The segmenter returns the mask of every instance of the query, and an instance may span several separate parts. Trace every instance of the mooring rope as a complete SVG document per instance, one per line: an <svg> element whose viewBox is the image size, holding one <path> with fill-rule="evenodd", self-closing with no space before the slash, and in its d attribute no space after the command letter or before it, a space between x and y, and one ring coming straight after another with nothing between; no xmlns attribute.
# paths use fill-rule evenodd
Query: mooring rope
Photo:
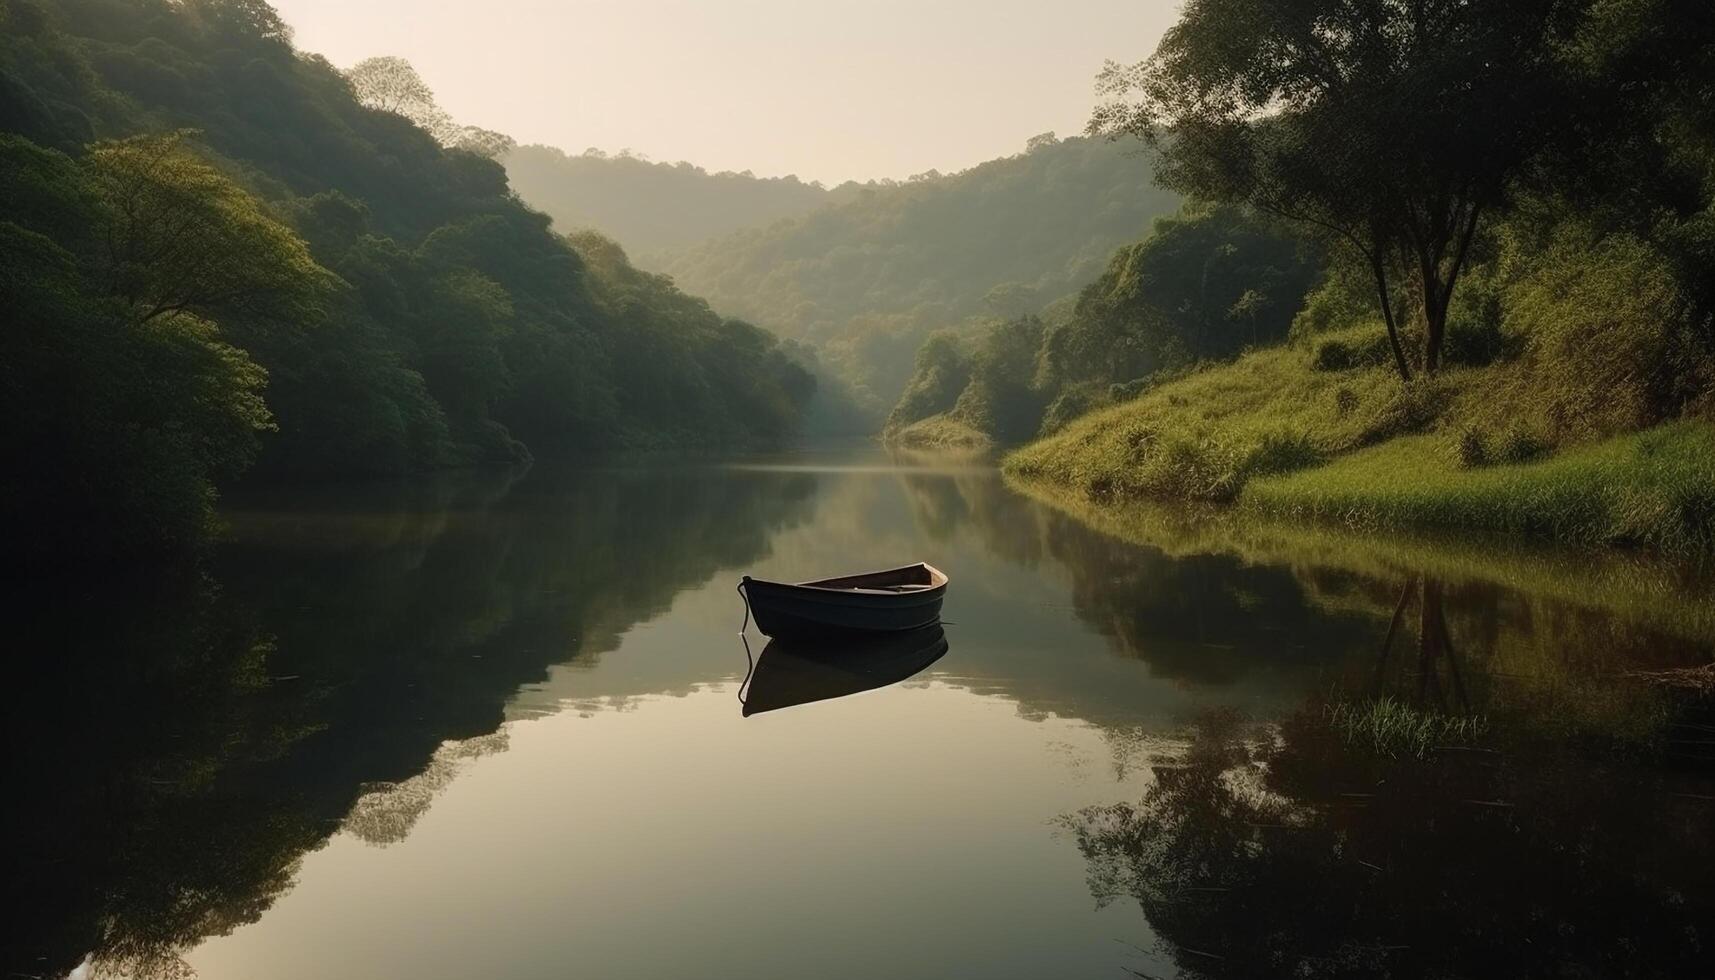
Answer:
<svg viewBox="0 0 1715 980"><path fill-rule="evenodd" d="M745 586L750 581L749 576L744 576L736 589L744 600L745 612L739 635L743 644L747 659L747 670L746 675L737 692L737 697L741 704L745 704L745 693L754 671L755 661L748 643L746 631L750 617L750 607Z"/></svg>
<svg viewBox="0 0 1715 980"><path fill-rule="evenodd" d="M746 704L746 689L753 675L755 662L750 649L747 636L741 631L740 636L744 647L747 659L747 673L737 692L737 697L742 706Z"/></svg>

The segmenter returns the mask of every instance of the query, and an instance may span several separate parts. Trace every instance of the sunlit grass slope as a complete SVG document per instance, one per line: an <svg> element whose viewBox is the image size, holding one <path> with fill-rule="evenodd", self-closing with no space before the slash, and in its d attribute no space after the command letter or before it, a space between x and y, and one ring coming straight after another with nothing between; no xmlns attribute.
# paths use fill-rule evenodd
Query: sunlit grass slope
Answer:
<svg viewBox="0 0 1715 980"><path fill-rule="evenodd" d="M1087 416L1007 458L1009 474L1099 503L1146 498L1235 502L1247 510L1376 530L1411 528L1528 536L1581 545L1642 544L1675 554L1715 554L1715 428L1702 421L1684 421L1603 439L1554 430L1553 421L1565 414L1520 379L1513 364L1452 370L1431 381L1405 386L1383 366L1328 370L1328 343L1362 343L1359 334L1314 345L1270 348L1161 386L1132 401Z"/></svg>
<svg viewBox="0 0 1715 980"><path fill-rule="evenodd" d="M1006 468L1014 474L1077 489L1095 500L1149 497L1226 501L1236 498L1249 478L1306 467L1397 435L1426 429L1447 388L1424 386L1408 389L1381 367L1338 372L1312 371L1307 351L1280 346L1248 354L1232 364L1210 368L1151 390L1139 398L1076 420L1054 436L1026 447L1009 457Z"/></svg>
<svg viewBox="0 0 1715 980"><path fill-rule="evenodd" d="M1246 506L1274 514L1338 521L1363 528L1415 527L1545 537L1576 545L1639 544L1676 554L1715 552L1715 428L1696 422L1680 422L1563 451L1541 462L1462 469L1454 461L1443 436L1407 436L1342 457L1323 467L1251 481L1240 498Z"/></svg>

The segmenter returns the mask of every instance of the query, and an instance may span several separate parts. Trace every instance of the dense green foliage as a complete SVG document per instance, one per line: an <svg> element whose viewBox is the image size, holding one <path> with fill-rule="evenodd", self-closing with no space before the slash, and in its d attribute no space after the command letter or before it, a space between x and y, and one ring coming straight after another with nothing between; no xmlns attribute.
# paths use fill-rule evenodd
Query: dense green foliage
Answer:
<svg viewBox="0 0 1715 980"><path fill-rule="evenodd" d="M941 414L1000 443L1016 443L1056 429L1075 416L1120 397L1129 397L1198 363L1231 359L1242 349L1283 339L1319 272L1318 250L1276 227L1233 208L1192 206L1173 217L1157 219L1148 238L1117 250L1103 274L1084 288L1070 308L1050 309L1041 320L1033 316L1001 323L964 343L942 335L920 352L915 376L887 422L886 434L909 444L921 441L920 424Z"/></svg>
<svg viewBox="0 0 1715 980"><path fill-rule="evenodd" d="M653 162L625 151L611 155L593 148L575 156L544 145L519 146L501 156L511 185L527 202L549 214L561 231L594 229L617 240L649 268L667 263L661 252L688 247L744 229L770 225L855 196L859 185L849 183L833 190L794 177L758 178L748 173L710 172L687 162Z"/></svg>
<svg viewBox="0 0 1715 980"><path fill-rule="evenodd" d="M1581 105L1574 61L1559 54L1572 43L1589 0L1476 0L1461 3L1353 4L1330 0L1283 4L1265 0L1191 0L1150 59L1131 67L1109 64L1099 85L1109 99L1096 109L1092 131L1141 136L1161 149L1161 180L1188 195L1252 206L1316 230L1358 255L1372 274L1397 370L1408 381L1414 370L1399 340L1390 279L1410 283L1424 326L1414 366L1432 374L1440 365L1448 310L1481 223L1505 205L1532 158L1571 136Z"/></svg>
<svg viewBox="0 0 1715 980"><path fill-rule="evenodd" d="M1008 470L1027 480L1043 480L1097 500L1151 497L1240 502L1244 507L1374 529L1412 527L1518 533L1585 544L1642 543L1677 553L1702 553L1715 546L1715 448L1708 419L1712 360L1693 341L1683 305L1661 261L1640 242L1616 237L1599 248L1549 251L1520 262L1516 280L1501 292L1504 313L1496 360L1481 366L1456 366L1431 380L1400 386L1391 368L1384 330L1375 322L1252 353L1233 364L1199 372L1077 421L1008 459ZM1649 428L1680 416L1694 419L1669 428Z"/></svg>
<svg viewBox="0 0 1715 980"><path fill-rule="evenodd" d="M9 514L77 513L60 544L78 549L142 549L199 536L204 527L213 482L234 476L250 463L271 420L260 396L266 375L246 353L226 342L207 315L234 294L254 313L292 311L321 292L323 276L300 242L231 183L178 151L172 137L97 144L81 163L12 135L0 136L0 187L12 208L0 227L0 304L8 311L0 411L8 418L0 448L9 462L3 500ZM20 519L18 539L30 538Z"/></svg>
<svg viewBox="0 0 1715 980"><path fill-rule="evenodd" d="M879 418L894 403L912 371L914 353L930 332L977 318L1007 318L1029 313L1076 290L1100 273L1114 247L1136 238L1152 219L1177 207L1177 198L1151 184L1147 170L1124 148L1086 139L1055 140L1047 134L1030 141L1028 151L950 175L925 174L903 183L877 183L857 188L852 199L765 227L742 231L673 255L663 267L681 287L708 298L715 307L819 347L827 370L850 386L853 398Z"/></svg>
<svg viewBox="0 0 1715 980"><path fill-rule="evenodd" d="M522 439L537 450L771 440L793 428L814 382L764 331L720 316L661 277L635 271L616 246L589 235L570 243L510 193L502 167L479 152L453 148L400 114L359 102L352 82L319 57L295 51L283 23L261 0L8 0L0 9L0 129L5 135L0 247L5 251L4 411L34 424L6 427L7 476L1 492L9 513L77 513L75 532L36 519L45 546L125 550L196 540L217 486L255 460L267 474L389 473L525 455Z"/></svg>
<svg viewBox="0 0 1715 980"><path fill-rule="evenodd" d="M1141 102L1098 111L1097 127L1131 129L1175 122L1165 165L1170 182L1289 216L1330 232L1328 262L1293 318L1288 343L1150 389L1139 398L1086 417L1008 460L1011 472L1100 500L1152 497L1241 502L1247 507L1368 527L1515 532L1581 543L1642 543L1673 552L1706 554L1715 548L1715 441L1715 312L1708 279L1715 194L1715 112L1684 87L1682 73L1707 68L1715 11L1676 0L1548 4L1534 13L1536 28L1568 41L1538 54L1533 77L1562 87L1537 91L1578 105L1455 104L1458 113L1495 113L1435 136L1413 131L1402 142L1431 173L1413 194L1455 175L1466 189L1480 184L1464 169L1522 155L1487 178L1500 183L1461 204L1454 193L1441 203L1466 222L1452 253L1425 258L1400 243L1440 235L1382 207L1354 212L1372 245L1418 265L1416 277L1377 277L1372 254L1338 246L1345 233L1325 222L1335 191L1301 187L1315 154L1284 136L1327 112L1358 125L1350 106L1335 112L1320 80L1274 117L1240 123L1202 117L1171 84L1246 86L1245 100L1327 66L1293 63L1254 81L1227 62L1263 34L1291 27L1314 3L1232 25L1213 16L1255 4L1211 0L1193 5L1154 59L1123 75L1144 94ZM1444 138L1481 157L1499 128L1527 129L1556 119L1565 128L1522 149L1510 142L1489 161L1452 161L1423 143ZM1478 31L1447 33L1430 76L1490 51L1498 18ZM1279 46L1280 58L1314 60L1308 50L1346 36L1325 24ZM1263 192L1330 195L1296 215ZM1479 70L1465 78L1478 95L1497 82ZM1401 387L1408 359L1424 371ZM1375 16L1417 16L1392 6Z"/></svg>

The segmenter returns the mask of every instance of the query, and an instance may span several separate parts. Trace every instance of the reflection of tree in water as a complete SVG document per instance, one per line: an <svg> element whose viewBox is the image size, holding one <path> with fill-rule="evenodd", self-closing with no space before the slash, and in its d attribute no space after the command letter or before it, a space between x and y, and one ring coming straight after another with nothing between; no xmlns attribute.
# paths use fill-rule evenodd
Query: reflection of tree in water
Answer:
<svg viewBox="0 0 1715 980"><path fill-rule="evenodd" d="M1192 976L1674 976L1695 974L1704 960L1715 903L1712 760L1674 755L1669 745L1650 753L1604 751L1542 731L1530 720L1504 717L1479 747L1434 750L1425 757L1381 753L1331 726L1326 705L1311 704L1278 726L1250 725L1229 713L1204 717L1189 750L1156 766L1156 781L1140 803L1086 809L1066 820L1089 864L1091 888L1100 901L1134 897L1180 970ZM1708 703L1683 710L1678 724L1705 724Z"/></svg>
<svg viewBox="0 0 1715 980"><path fill-rule="evenodd" d="M1117 655L1147 662L1155 675L1212 684L1228 683L1255 670L1326 659L1329 654L1368 642L1375 614L1372 609L1332 611L1312 604L1293 568L1252 565L1226 555L1176 557L1115 539L1014 491L990 472L930 472L902 477L918 524L931 537L946 540L963 528L973 531L992 555L1014 564L1032 568L1048 557L1071 573L1074 604L1081 619L1110 639Z"/></svg>
<svg viewBox="0 0 1715 980"><path fill-rule="evenodd" d="M59 975L93 952L96 972L144 977L173 975L182 969L175 951L196 939L250 922L291 878L299 855L326 833L309 813L261 808L241 774L269 763L304 743L319 727L311 705L295 700L271 674L272 637L235 612L215 585L200 574L156 571L138 578L49 583L7 592L5 613L17 646L4 699L10 767L0 825L9 853L5 878L8 942L0 968L8 975ZM111 599L94 605L86 597L96 589Z"/></svg>
<svg viewBox="0 0 1715 980"><path fill-rule="evenodd" d="M665 608L677 591L763 555L774 530L805 515L815 482L803 474L759 474L713 480L693 471L641 470L595 475L541 469L520 485L479 472L467 487L447 480L331 495L308 510L269 507L265 499L233 520L240 540L222 550L218 586L204 576L149 575L145 580L57 582L8 592L4 600L18 655L4 698L12 753L4 821L10 935L0 974L61 975L91 954L97 974L167 977L182 969L180 951L259 917L292 882L300 857L351 818L353 830L375 843L405 834L464 753L490 749L508 696L556 662L600 655L629 626Z"/></svg>
<svg viewBox="0 0 1715 980"><path fill-rule="evenodd" d="M930 540L945 541L955 536L963 527L975 530L989 551L1004 560L1027 568L1037 566L1043 555L1041 507L1007 488L995 472L981 469L960 469L949 472L903 472L903 481L916 524Z"/></svg>
<svg viewBox="0 0 1715 980"><path fill-rule="evenodd" d="M1112 640L1115 654L1147 662L1155 675L1213 685L1229 683L1253 671L1322 662L1368 642L1374 619L1344 610L1330 612L1311 603L1292 567L1252 565L1226 555L1173 556L1108 537L1062 514L1051 514L1047 536L1050 554L1071 572L1074 604L1081 619Z"/></svg>
<svg viewBox="0 0 1715 980"><path fill-rule="evenodd" d="M1410 668L1415 677L1414 703L1420 706L1432 706L1442 712L1472 713L1472 703L1446 621L1443 583L1425 575L1408 580L1401 592L1377 658L1375 684L1378 694L1387 684L1390 658L1409 606L1415 597L1419 612L1415 664ZM1449 703L1450 694L1455 703Z"/></svg>
<svg viewBox="0 0 1715 980"><path fill-rule="evenodd" d="M1249 723L1230 711L1201 718L1188 748L1156 757L1155 783L1139 803L1090 808L1066 819L1089 864L1090 886L1099 901L1134 897L1180 971L1191 976L1674 976L1695 973L1710 940L1715 879L1706 872L1715 849L1715 757L1696 745L1715 727L1708 695L1678 695L1626 678L1626 667L1640 662L1708 660L1707 646L1619 635L1612 616L1494 589L1456 587L1422 574L1396 585L1381 640L1334 663L1328 691L1277 724ZM1375 586L1361 583L1362 605L1381 599Z"/></svg>
<svg viewBox="0 0 1715 980"><path fill-rule="evenodd" d="M341 829L370 844L382 846L403 841L442 789L449 785L470 761L505 751L508 744L507 732L503 729L489 735L445 743L436 751L422 771L401 782L385 782L368 784L342 822Z"/></svg>

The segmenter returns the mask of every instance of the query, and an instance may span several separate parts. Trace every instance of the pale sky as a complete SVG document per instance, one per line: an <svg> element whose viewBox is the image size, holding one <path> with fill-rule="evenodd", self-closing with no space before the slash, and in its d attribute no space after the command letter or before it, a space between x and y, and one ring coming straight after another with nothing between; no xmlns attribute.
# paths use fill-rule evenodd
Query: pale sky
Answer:
<svg viewBox="0 0 1715 980"><path fill-rule="evenodd" d="M322 54L343 69L371 55L400 55L411 61L457 121L503 131L524 143L546 143L575 153L593 145L612 152L627 146L656 160L688 160L712 170L752 170L763 177L789 174L827 182L956 170L1021 149L1026 138L1051 129L1063 136L1081 133L1093 102L1093 80L1105 57L1129 62L1147 56L1178 11L1177 0L571 0L272 0L295 31L298 48Z"/></svg>

